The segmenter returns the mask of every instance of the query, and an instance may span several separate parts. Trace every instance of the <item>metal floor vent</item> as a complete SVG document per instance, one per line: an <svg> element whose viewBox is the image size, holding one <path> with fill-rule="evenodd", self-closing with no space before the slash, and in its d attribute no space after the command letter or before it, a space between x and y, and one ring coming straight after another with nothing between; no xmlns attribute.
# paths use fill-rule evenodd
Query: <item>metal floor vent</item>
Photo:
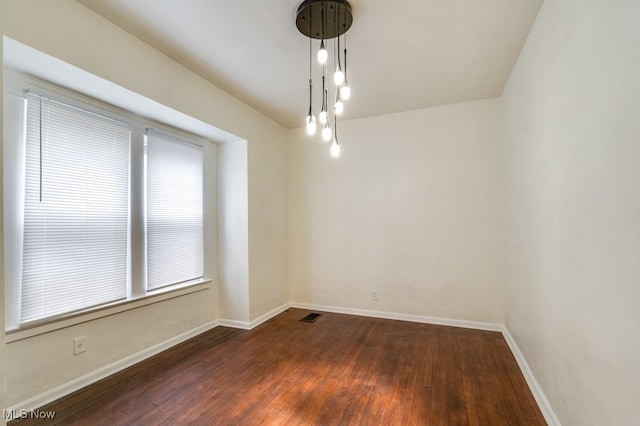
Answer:
<svg viewBox="0 0 640 426"><path fill-rule="evenodd" d="M317 320L317 318L321 316L321 314L317 313L311 313L300 319L300 321L312 323Z"/></svg>

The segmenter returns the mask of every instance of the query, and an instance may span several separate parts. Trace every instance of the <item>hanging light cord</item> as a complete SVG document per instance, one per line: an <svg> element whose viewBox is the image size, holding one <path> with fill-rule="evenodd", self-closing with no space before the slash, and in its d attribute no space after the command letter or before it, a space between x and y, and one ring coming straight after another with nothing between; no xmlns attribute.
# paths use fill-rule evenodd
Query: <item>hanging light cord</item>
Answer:
<svg viewBox="0 0 640 426"><path fill-rule="evenodd" d="M323 67L322 85L323 89L322 88L323 92L322 111L326 111L326 97L325 78L325 72Z"/></svg>
<svg viewBox="0 0 640 426"><path fill-rule="evenodd" d="M309 39L309 94L310 92L309 99L309 111L308 116L312 116L312 40L310 36Z"/></svg>
<svg viewBox="0 0 640 426"><path fill-rule="evenodd" d="M340 37L339 28L339 24L336 20L337 45L337 49L338 65L338 69L342 70L341 69L340 52ZM339 16L338 19L339 21Z"/></svg>
<svg viewBox="0 0 640 426"><path fill-rule="evenodd" d="M345 66L344 70L345 78L345 84L348 85L347 82L347 34L345 31L344 36L344 58Z"/></svg>

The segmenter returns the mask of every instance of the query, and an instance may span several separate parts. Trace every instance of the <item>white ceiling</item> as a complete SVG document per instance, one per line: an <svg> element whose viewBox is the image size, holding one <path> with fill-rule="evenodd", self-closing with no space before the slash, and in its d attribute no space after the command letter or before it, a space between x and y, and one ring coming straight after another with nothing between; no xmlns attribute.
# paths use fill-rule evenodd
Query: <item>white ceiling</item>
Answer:
<svg viewBox="0 0 640 426"><path fill-rule="evenodd" d="M349 0L353 8L354 22L347 35L348 49L348 76L353 95L345 105L344 119L357 118L500 96L503 88L538 12L543 0ZM295 15L299 0L77 0L91 9L284 126L289 128L302 126L308 110L308 80L309 42L295 27ZM319 67L315 65L314 88L319 88ZM317 91L314 95L316 101L320 99Z"/></svg>

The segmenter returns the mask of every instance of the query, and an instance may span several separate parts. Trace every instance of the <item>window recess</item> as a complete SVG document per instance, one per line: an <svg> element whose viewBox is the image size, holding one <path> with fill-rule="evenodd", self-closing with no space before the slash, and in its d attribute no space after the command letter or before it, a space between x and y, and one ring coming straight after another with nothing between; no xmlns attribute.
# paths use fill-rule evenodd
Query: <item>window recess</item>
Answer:
<svg viewBox="0 0 640 426"><path fill-rule="evenodd" d="M188 286L196 291L209 281L210 265L206 264L206 201L216 190L204 180L204 175L215 175L215 146L199 137L49 84L8 73L11 78L4 91L4 217L6 330L14 332L45 326L47 330L72 318L77 324L85 316L94 318L96 312L110 312L114 307L139 306L145 298L151 303L166 294L182 294Z"/></svg>

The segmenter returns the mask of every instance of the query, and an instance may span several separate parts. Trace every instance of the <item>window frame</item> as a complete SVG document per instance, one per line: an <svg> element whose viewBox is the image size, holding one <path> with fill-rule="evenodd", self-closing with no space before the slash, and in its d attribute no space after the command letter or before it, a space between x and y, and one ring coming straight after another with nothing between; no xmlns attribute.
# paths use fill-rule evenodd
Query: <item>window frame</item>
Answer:
<svg viewBox="0 0 640 426"><path fill-rule="evenodd" d="M184 138L179 138L154 128L150 128L146 130L145 143L145 198L146 264L147 271L146 278L146 286L147 292L157 291L163 288L200 281L202 279L204 264L204 219L203 215L204 203L204 151L203 147ZM173 150L170 157L172 161L168 168L162 169L164 176L171 172L171 168L174 167L176 158L190 162L188 170L200 170L200 179L193 179L194 184L189 183L191 177L189 172L171 176L179 183L182 190L180 194L173 194L186 203L200 203L201 207L195 221L191 218L187 218L184 214L191 210L183 208L184 204L180 205L179 209L175 209L174 199L169 207L161 201L163 195L171 191L162 186L161 194L155 191L157 182L161 179L156 176L150 177L154 173L158 164L162 164L168 150ZM154 226L154 221L161 217L174 216L180 211L177 221L169 221L172 228L197 227L196 238L200 239L196 245L186 245L190 249L194 249L202 253L202 258L195 265L189 262L175 261L170 259L173 255L167 257L165 251L157 250L157 246L183 244L185 236L194 235L187 232L182 232L179 238L172 238L160 245L155 237L158 226ZM152 285L153 277L158 278L160 267L153 274L149 270L160 263L173 266L170 271L164 269L164 272L180 278L172 283L156 283ZM196 188L202 197L184 199L183 195L192 193ZM191 276L185 275L185 268L198 276ZM192 162L194 154L198 161ZM162 149L158 149L162 144L166 144Z"/></svg>
<svg viewBox="0 0 640 426"><path fill-rule="evenodd" d="M5 263L5 318L5 333L17 335L22 334L35 335L113 314L182 295L211 288L212 272L217 270L217 265L211 265L211 257L216 251L210 241L215 238L215 231L208 223L215 214L215 181L209 178L216 175L216 143L208 139L117 107L97 99L21 73L4 69L4 98L8 95L23 98L25 90L65 104L114 119L131 125L129 185L129 218L127 284L127 297L123 300L20 324L20 303L21 283L15 281L15 271L22 268L22 263L10 262ZM176 138L201 146L203 150L203 242L203 277L200 281L179 284L150 291L146 290L146 252L144 172L144 137L147 128L152 128ZM8 209L17 192L4 190L5 216L5 237L3 243L6 252L22 248L16 238L24 229L24 209ZM15 154L11 142L5 139L3 161L6 165ZM18 186L17 181L25 176L8 176L5 186ZM5 119L5 135L8 126Z"/></svg>
<svg viewBox="0 0 640 426"><path fill-rule="evenodd" d="M54 101L29 91L25 95L28 113L26 119L26 138L11 139L11 143L25 144L25 157L17 160L24 163L25 195L19 202L24 204L22 251L20 325L125 299L127 294L129 225L130 124Z"/></svg>

